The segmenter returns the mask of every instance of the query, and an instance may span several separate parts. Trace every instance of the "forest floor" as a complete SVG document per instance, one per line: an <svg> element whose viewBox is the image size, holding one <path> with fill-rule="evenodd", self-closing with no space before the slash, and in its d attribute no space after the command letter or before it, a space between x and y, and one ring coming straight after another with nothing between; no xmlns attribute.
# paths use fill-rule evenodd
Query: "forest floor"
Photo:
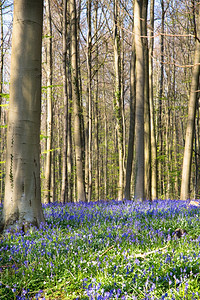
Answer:
<svg viewBox="0 0 200 300"><path fill-rule="evenodd" d="M188 202L171 200L161 200L150 202L114 201L102 201L87 203L69 203L65 205L54 203L43 206L45 216L47 223L37 230L32 228L25 234L21 232L12 233L8 232L0 238L0 299L8 300L15 299L99 299L200 299L200 209L194 205L188 206Z"/></svg>

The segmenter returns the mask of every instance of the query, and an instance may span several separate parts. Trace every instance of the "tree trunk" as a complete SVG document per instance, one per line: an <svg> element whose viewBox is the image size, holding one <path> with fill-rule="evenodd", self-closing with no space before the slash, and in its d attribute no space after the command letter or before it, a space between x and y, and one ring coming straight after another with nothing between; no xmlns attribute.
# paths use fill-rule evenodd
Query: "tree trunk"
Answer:
<svg viewBox="0 0 200 300"><path fill-rule="evenodd" d="M106 95L105 80L105 76L104 65L103 67L103 95L104 113L104 199L105 201L108 197L108 121L106 105Z"/></svg>
<svg viewBox="0 0 200 300"><path fill-rule="evenodd" d="M4 59L4 39L3 16L3 4L1 0L0 2L0 37L1 41L0 58L0 123L2 126L2 113L1 108L2 102L3 84L3 77ZM0 166L0 199L2 199L3 195L4 185L4 180L3 178L5 170L4 169L4 164L1 163ZM3 141L2 128L0 128L0 161L3 161ZM0 204L1 202L2 200L0 200Z"/></svg>
<svg viewBox="0 0 200 300"><path fill-rule="evenodd" d="M197 12L198 16L196 32L197 34L194 59L194 64L193 68L191 85L190 92L188 112L188 117L186 130L185 143L183 162L182 173L181 192L180 196L181 200L187 200L190 196L190 184L191 168L193 148L194 129L196 109L197 95L197 91L199 86L200 64L200 44L199 40L200 36L200 5L198 2L197 7Z"/></svg>
<svg viewBox="0 0 200 300"><path fill-rule="evenodd" d="M135 158L136 164L135 169L136 167L135 173L136 171L135 178L135 199L144 200L145 197L144 192L144 60L142 40L141 36L142 36L141 18L142 18L142 0L135 0L134 13L134 24L135 38L136 60L136 105L135 128L135 144L136 149Z"/></svg>
<svg viewBox="0 0 200 300"><path fill-rule="evenodd" d="M76 4L75 0L70 0L70 4L71 26L71 63L72 85L72 99L74 106L73 105L74 121L74 138L75 146L76 166L77 188L77 201L86 201L85 192L84 180L83 165L82 153L81 126L81 119L80 112L81 114L80 101L79 84L78 71L78 67L77 62L78 64L77 49L77 25L76 8Z"/></svg>
<svg viewBox="0 0 200 300"><path fill-rule="evenodd" d="M12 41L11 70L10 89L10 97L8 123L7 138L6 177L5 197L3 211L3 227L20 227L31 224L38 226L44 220L41 203L40 164L40 127L41 105L41 56L42 34L43 4L43 0L14 0L14 15Z"/></svg>
<svg viewBox="0 0 200 300"><path fill-rule="evenodd" d="M145 198L149 200L151 200L151 144L150 123L150 115L149 94L149 58L147 32L147 18L148 0L143 0L142 7L142 34L144 37L142 40L143 45L144 57L144 152L145 168L144 166L145 174L144 180L145 194Z"/></svg>
<svg viewBox="0 0 200 300"><path fill-rule="evenodd" d="M130 68L130 119L129 131L128 152L126 168L126 182L124 194L125 199L129 199L131 198L130 191L131 181L132 171L134 146L135 126L135 82L135 44L133 39L132 46Z"/></svg>
<svg viewBox="0 0 200 300"><path fill-rule="evenodd" d="M114 108L116 117L117 129L118 142L119 164L119 172L118 193L118 200L122 200L123 198L123 191L124 187L123 186L124 180L123 155L124 157L123 148L123 128L122 111L121 90L121 68L120 47L119 22L118 8L119 4L118 0L115 0L114 5L114 57L115 79L115 87L114 104Z"/></svg>
<svg viewBox="0 0 200 300"><path fill-rule="evenodd" d="M162 13L161 26L161 42L160 46L161 48L161 56L160 75L160 79L159 98L159 112L158 129L158 133L159 153L159 165L158 163L159 171L159 176L160 192L161 196L163 196L164 190L164 176L162 160L162 156L164 155L163 150L163 139L162 112L163 108L162 106L163 90L164 70L164 35L163 37L164 31L164 20L165 16L164 5L164 0L161 0Z"/></svg>
<svg viewBox="0 0 200 300"><path fill-rule="evenodd" d="M91 64L92 56L92 52L91 31L91 0L87 0L87 21L88 25L87 42L87 70L88 80L87 84L88 94L88 192L88 199L89 203L91 201L92 193L92 72L91 74L92 68Z"/></svg>
<svg viewBox="0 0 200 300"><path fill-rule="evenodd" d="M94 165L95 171L95 200L99 200L100 198L99 185L99 178L100 178L99 174L100 170L99 165L99 107L98 103L99 91L99 71L98 73L99 65L99 58L98 35L98 7L99 3L98 0L94 0L95 10L95 22L94 26L95 30L95 77L95 91L94 112L95 131L94 140L94 147L95 161Z"/></svg>
<svg viewBox="0 0 200 300"><path fill-rule="evenodd" d="M149 97L150 115L150 119L151 139L151 196L152 200L157 199L157 154L156 139L155 135L154 116L154 111L153 90L153 57L154 39L153 37L154 33L154 0L151 0L150 9L150 32L149 53Z"/></svg>
<svg viewBox="0 0 200 300"><path fill-rule="evenodd" d="M73 109L72 100L72 83L71 68L71 64L70 60L71 56L71 37L70 16L70 4L68 0L67 3L67 69L68 89L68 98L69 102L68 103L69 107L68 114L68 124L67 128L68 130L67 135L68 139L67 158L68 181L69 186L68 191L69 189L69 201L72 202L74 197L72 196L74 195L73 190L75 185L74 176L75 170L74 172L73 157L73 153L72 132L72 113Z"/></svg>
<svg viewBox="0 0 200 300"><path fill-rule="evenodd" d="M46 155L45 170L45 174L44 195L44 203L50 203L51 201L51 169L52 153L51 148L52 150L52 119L53 115L52 114L52 34L51 15L50 4L50 0L47 0L46 4L47 22L47 48L46 55L47 63L46 67L47 71L47 121L47 140Z"/></svg>
<svg viewBox="0 0 200 300"><path fill-rule="evenodd" d="M67 69L66 65L67 55L67 0L64 0L63 3L63 55L63 65L62 63L63 69L63 88L64 108L64 125L63 146L63 151L62 172L62 179L61 198L61 202L66 203L64 202L68 202L68 179L67 164L67 160L68 140L68 104L67 83Z"/></svg>

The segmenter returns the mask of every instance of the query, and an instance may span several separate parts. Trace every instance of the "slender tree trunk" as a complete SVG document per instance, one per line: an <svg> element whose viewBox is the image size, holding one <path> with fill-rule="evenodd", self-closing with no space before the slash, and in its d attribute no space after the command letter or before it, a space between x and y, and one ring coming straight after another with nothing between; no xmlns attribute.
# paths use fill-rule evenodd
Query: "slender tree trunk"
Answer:
<svg viewBox="0 0 200 300"><path fill-rule="evenodd" d="M0 123L2 126L2 115L1 108L2 102L3 84L3 75L4 57L4 48L3 50L4 43L4 39L3 34L4 36L3 19L3 5L1 0L0 3L0 24L1 22L0 29L1 30L0 33L1 44L0 55ZM4 171L4 164L1 163L0 166L0 197L2 200L3 196L3 191L4 181L3 177ZM3 143L2 132L2 128L0 128L0 161L3 161Z"/></svg>
<svg viewBox="0 0 200 300"><path fill-rule="evenodd" d="M198 199L199 197L199 154L198 156L199 150L199 101L197 101L197 115L195 127L195 199Z"/></svg>
<svg viewBox="0 0 200 300"><path fill-rule="evenodd" d="M68 124L67 128L68 130L67 135L68 139L67 156L67 161L68 179L69 189L68 187L69 193L69 201L73 202L74 197L72 196L75 195L73 190L75 186L74 175L75 172L73 158L73 148L74 150L72 139L72 113L73 109L72 100L72 86L71 65L71 59L70 61L71 55L71 36L70 15L70 4L68 0L67 2L67 58L66 56L67 62L67 70L68 90L68 107L69 105L68 114Z"/></svg>
<svg viewBox="0 0 200 300"><path fill-rule="evenodd" d="M72 119L72 92L71 77L71 73L69 61L68 62L68 88L69 102L68 121L68 131L67 135L68 139L67 158L68 177L69 189L69 201L72 202L74 197L73 196L73 188L75 184L74 179L74 172L73 153L72 133L72 127L71 129Z"/></svg>
<svg viewBox="0 0 200 300"><path fill-rule="evenodd" d="M150 32L149 53L149 97L150 115L150 119L151 139L151 196L152 200L157 199L157 155L156 138L155 134L154 115L154 111L153 90L153 58L154 38L153 39L154 31L154 0L151 0L150 9Z"/></svg>
<svg viewBox="0 0 200 300"><path fill-rule="evenodd" d="M87 0L87 21L88 25L87 42L87 68L88 80L87 84L88 92L88 139L88 192L88 199L89 203L91 201L92 193L92 64L91 66L92 62L91 63L92 57L92 51L91 30L91 0Z"/></svg>
<svg viewBox="0 0 200 300"><path fill-rule="evenodd" d="M99 174L100 170L99 165L99 107L98 103L99 91L99 70L98 72L99 66L99 57L98 36L98 7L99 3L98 0L95 0L94 4L95 6L95 25L94 23L95 31L95 91L94 112L95 132L94 138L94 142L95 160L95 199L98 200L100 199L99 182L99 178L100 178Z"/></svg>
<svg viewBox="0 0 200 300"><path fill-rule="evenodd" d="M82 151L81 128L81 115L80 117L81 110L80 103L79 82L78 73L77 40L77 25L76 8L76 4L75 0L70 0L71 27L71 66L72 72L71 70L72 76L72 99L74 106L73 105L74 119L74 138L75 146L76 166L77 188L77 201L86 201L85 192L84 180L83 165Z"/></svg>
<svg viewBox="0 0 200 300"><path fill-rule="evenodd" d="M200 64L200 44L199 40L200 36L200 5L198 2L196 9L198 18L196 31L197 35L195 50L194 62L190 92L188 112L188 117L186 130L185 143L183 162L182 173L181 192L180 196L181 200L187 200L190 196L190 184L191 168L193 148L194 129L196 109L197 95L197 91L199 86Z"/></svg>
<svg viewBox="0 0 200 300"><path fill-rule="evenodd" d="M62 172L62 179L61 198L61 202L66 203L64 202L68 202L68 179L67 164L67 160L68 140L68 104L67 83L67 68L66 64L67 58L67 0L64 0L63 3L63 37L62 35L63 41L63 65L62 63L63 69L63 88L64 108L64 126L63 147L63 151Z"/></svg>
<svg viewBox="0 0 200 300"><path fill-rule="evenodd" d="M115 79L115 87L114 104L114 108L116 117L117 127L118 144L119 162L119 172L118 193L118 200L122 200L123 198L123 191L124 187L123 186L124 180L123 155L124 157L123 148L123 131L122 110L121 89L121 68L120 47L119 22L119 14L118 10L119 4L118 0L115 0L114 5L114 57Z"/></svg>
<svg viewBox="0 0 200 300"><path fill-rule="evenodd" d="M159 98L159 111L158 128L158 132L159 152L159 157L160 155L159 164L159 174L160 192L161 196L163 195L164 191L164 189L163 184L164 184L162 159L163 153L163 140L162 113L163 108L162 106L163 90L164 70L164 20L165 16L164 7L164 0L161 0L162 13L161 26L161 45L160 43L161 51L161 58L160 75L160 79Z"/></svg>
<svg viewBox="0 0 200 300"><path fill-rule="evenodd" d="M128 148L128 152L126 170L126 182L124 194L125 199L130 199L131 197L130 193L131 179L132 173L134 145L135 127L135 82L136 84L135 77L135 43L133 39L132 44L131 58L130 67L130 116L129 135Z"/></svg>
<svg viewBox="0 0 200 300"><path fill-rule="evenodd" d="M104 199L105 201L108 197L108 120L106 104L106 93L105 80L105 76L104 65L103 67L103 95L104 113Z"/></svg>
<svg viewBox="0 0 200 300"><path fill-rule="evenodd" d="M142 29L141 25L142 13L142 0L135 0L134 13L134 24L135 38L136 60L136 100L135 133L135 140L136 150L135 159L136 163L135 186L135 199L144 200L145 197L144 192L144 60L142 40L141 35L142 37Z"/></svg>
<svg viewBox="0 0 200 300"><path fill-rule="evenodd" d="M1 32L0 30L1 47L0 52L1 53L0 60L0 121L1 119L1 108L2 100L3 84L3 71L4 55L3 47L4 43L4 39L3 34L4 36L3 23L3 12L2 1L0 1L0 24L1 22L0 28ZM0 131L0 140L1 138L1 129Z"/></svg>
<svg viewBox="0 0 200 300"><path fill-rule="evenodd" d="M122 28L121 33L121 44L120 48L122 49L121 60L121 93L122 111L122 120L123 138L123 188L125 185L125 174L126 170L125 168L126 150L126 131L125 112L125 107L124 109L125 103L125 64L125 56L124 37L124 31ZM123 10L123 14L121 17L122 21L124 17L124 12ZM123 191L124 193L124 190Z"/></svg>
<svg viewBox="0 0 200 300"><path fill-rule="evenodd" d="M145 198L149 200L151 199L151 146L150 115L149 94L149 58L147 34L147 18L148 0L143 0L142 7L142 34L144 37L142 40L143 45L144 57L144 152L145 168L144 166L145 174L144 182L145 190Z"/></svg>
<svg viewBox="0 0 200 300"><path fill-rule="evenodd" d="M45 172L45 176L44 195L44 203L50 203L51 199L51 171L52 151L51 153L52 145L52 34L51 17L50 0L47 0L46 4L47 20L47 49L46 53L47 65L46 67L47 71L47 144L46 153Z"/></svg>
<svg viewBox="0 0 200 300"><path fill-rule="evenodd" d="M40 128L41 106L41 57L42 35L43 5L43 0L14 0L14 14L12 40L11 69L9 110L7 136L6 178L5 197L3 211L3 227L23 227L33 225L39 226L44 220L41 203L40 164Z"/></svg>

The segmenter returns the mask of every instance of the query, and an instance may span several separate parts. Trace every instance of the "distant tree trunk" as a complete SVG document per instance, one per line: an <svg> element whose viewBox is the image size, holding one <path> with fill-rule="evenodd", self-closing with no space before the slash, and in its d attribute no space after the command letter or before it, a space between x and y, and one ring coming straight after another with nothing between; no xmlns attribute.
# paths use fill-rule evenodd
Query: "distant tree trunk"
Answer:
<svg viewBox="0 0 200 300"><path fill-rule="evenodd" d="M62 179L61 198L61 202L66 203L64 202L68 202L68 179L67 164L67 160L68 140L68 104L67 83L67 68L66 64L67 56L67 0L63 0L63 30L62 34L63 42L63 65L62 63L63 69L63 88L64 108L64 125L63 146L63 151L62 172Z"/></svg>
<svg viewBox="0 0 200 300"><path fill-rule="evenodd" d="M74 175L75 171L74 171L73 152L72 133L72 100L72 93L71 76L71 72L70 68L69 59L70 55L69 54L68 61L68 88L69 102L68 121L68 131L67 135L68 139L67 163L68 173L69 193L69 201L73 201L73 189L75 184L74 179Z"/></svg>
<svg viewBox="0 0 200 300"><path fill-rule="evenodd" d="M88 141L88 191L88 199L89 203L91 201L92 193L92 72L92 51L91 30L91 0L87 0L87 21L88 25L87 42L87 70L88 80L87 84L88 94Z"/></svg>
<svg viewBox="0 0 200 300"><path fill-rule="evenodd" d="M199 133L199 101L197 101L197 116L195 124L195 199L198 199L199 197L199 154L198 156L199 150L199 138L200 140Z"/></svg>
<svg viewBox="0 0 200 300"><path fill-rule="evenodd" d="M118 193L118 200L122 200L123 198L123 191L124 187L123 186L124 180L123 155L124 157L123 148L123 131L122 110L121 89L121 68L120 47L119 22L119 15L118 9L119 4L118 0L115 0L114 3L114 57L115 79L115 87L114 104L114 108L116 117L117 129L118 142L119 164L119 172Z"/></svg>
<svg viewBox="0 0 200 300"><path fill-rule="evenodd" d="M196 106L199 83L200 67L200 44L199 40L200 36L200 5L198 2L196 9L198 19L197 20L196 35L197 33L194 59L194 63L192 75L190 92L188 112L188 117L186 130L185 143L183 162L182 173L181 192L180 196L181 200L187 200L190 196L190 184L191 168L193 148L194 129L196 110Z"/></svg>
<svg viewBox="0 0 200 300"><path fill-rule="evenodd" d="M160 43L161 51L161 57L160 74L160 78L159 97L159 110L158 129L158 137L159 151L159 155L160 157L158 166L159 168L159 176L160 192L161 196L163 196L164 190L163 183L164 185L164 180L163 176L164 176L162 160L163 152L163 130L162 123L163 125L162 118L162 112L163 108L162 106L163 90L164 70L164 24L165 13L164 8L164 0L161 0L162 13L161 24L161 45Z"/></svg>
<svg viewBox="0 0 200 300"><path fill-rule="evenodd" d="M52 151L51 153L52 147L52 32L51 17L50 0L47 0L46 4L47 22L47 42L46 57L47 63L46 67L47 73L47 140L46 151L45 172L45 176L44 195L44 203L50 203L51 199L51 171Z"/></svg>
<svg viewBox="0 0 200 300"><path fill-rule="evenodd" d="M10 97L7 136L6 179L5 196L4 200L2 229L8 227L14 227L14 228L32 225L37 226L44 220L41 203L40 164L40 128L41 106L41 57L42 35L43 5L43 0L14 0L14 13L12 43L11 68L10 91Z"/></svg>
<svg viewBox="0 0 200 300"><path fill-rule="evenodd" d="M94 148L95 160L94 164L95 174L95 199L98 200L100 199L99 182L99 174L100 170L99 165L99 109L98 105L99 89L99 71L98 73L99 65L99 60L98 35L98 7L99 3L98 0L94 0L95 10L95 21L94 25L95 33L94 32L95 40L95 70L94 68L95 76L95 91L94 112L94 116L95 128L94 133L95 131L94 138Z"/></svg>
<svg viewBox="0 0 200 300"><path fill-rule="evenodd" d="M81 119L80 112L81 114L80 102L79 83L78 72L77 41L77 25L76 8L76 4L75 0L70 0L71 27L71 56L72 90L72 95L74 119L74 138L75 146L76 166L77 188L77 201L86 201L85 192L84 180L83 165L82 151L81 128Z"/></svg>
<svg viewBox="0 0 200 300"><path fill-rule="evenodd" d="M126 168L126 182L124 194L125 199L129 199L131 198L130 191L131 181L132 171L134 146L135 126L135 82L135 43L133 39L132 44L131 58L130 67L130 116L129 135L128 148L128 152Z"/></svg>
<svg viewBox="0 0 200 300"><path fill-rule="evenodd" d="M1 108L2 100L3 84L3 70L4 54L3 47L4 43L4 39L3 34L4 36L3 27L3 12L2 1L0 1L0 37L1 41L0 58L0 121L1 119ZM1 138L1 129L0 131L0 140Z"/></svg>
<svg viewBox="0 0 200 300"><path fill-rule="evenodd" d="M136 105L135 128L135 141L136 149L135 158L136 164L135 169L136 167L135 173L136 171L135 178L135 199L144 200L145 197L144 192L144 60L142 40L141 35L142 37L142 28L141 24L142 14L142 0L135 0L134 11L134 26L135 38L136 60Z"/></svg>
<svg viewBox="0 0 200 300"><path fill-rule="evenodd" d="M69 201L72 202L74 193L73 190L75 186L74 176L75 170L74 171L73 153L72 132L72 112L73 108L72 101L72 86L71 65L71 36L70 15L70 4L68 0L67 2L67 53L67 58L66 56L67 62L66 61L67 66L67 70L68 90L68 107L69 105L68 114L68 123L67 130L68 128L67 135L68 141L67 154L67 163L68 179L69 189L68 187L69 195Z"/></svg>
<svg viewBox="0 0 200 300"><path fill-rule="evenodd" d="M105 137L104 142L105 146L104 147L104 154L105 152L104 159L104 199L106 200L108 197L108 121L106 105L106 91L105 82L105 78L104 65L103 67L103 94L104 112L104 133Z"/></svg>
<svg viewBox="0 0 200 300"><path fill-rule="evenodd" d="M125 168L126 150L126 131L125 112L125 107L124 109L125 103L125 49L124 34L124 30L125 29L121 28L121 47L120 45L121 51L121 89L122 115L122 120L123 138L123 192L124 194L125 180L125 174L126 170ZM124 18L124 11L123 9L123 13L120 19L123 20Z"/></svg>
<svg viewBox="0 0 200 300"><path fill-rule="evenodd" d="M157 154L156 139L155 135L154 116L154 111L153 90L153 57L154 39L153 37L154 33L154 0L151 0L150 7L150 32L149 53L149 95L150 115L150 119L151 139L151 196L152 200L157 199Z"/></svg>
<svg viewBox="0 0 200 300"><path fill-rule="evenodd" d="M147 18L148 0L143 0L142 5L142 22L141 20L142 28L142 34L144 37L142 40L143 45L144 57L144 152L145 168L144 166L145 174L144 180L145 194L145 198L149 200L151 200L151 142L150 121L150 115L149 94L149 54L147 34Z"/></svg>
<svg viewBox="0 0 200 300"><path fill-rule="evenodd" d="M0 3L0 38L1 42L0 57L0 124L2 124L2 115L1 108L2 102L3 84L3 75L4 57L4 48L3 50L4 43L4 39L3 16L3 4L1 0ZM3 191L4 181L3 177L4 171L4 165L2 164L0 164L0 199L2 199L3 195ZM3 143L2 134L2 130L0 127L0 161L3 161ZM0 200L0 204L1 202L3 200Z"/></svg>

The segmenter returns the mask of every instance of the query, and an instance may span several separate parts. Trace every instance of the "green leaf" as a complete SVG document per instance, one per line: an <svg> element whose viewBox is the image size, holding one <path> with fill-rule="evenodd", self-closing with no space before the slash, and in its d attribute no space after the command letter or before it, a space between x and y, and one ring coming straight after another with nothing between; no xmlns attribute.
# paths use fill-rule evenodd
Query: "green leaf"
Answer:
<svg viewBox="0 0 200 300"><path fill-rule="evenodd" d="M0 97L4 98L9 99L10 95L7 93L0 93Z"/></svg>
<svg viewBox="0 0 200 300"><path fill-rule="evenodd" d="M43 154L47 154L48 152L52 152L60 149L61 148L56 148L54 149L46 150L41 153Z"/></svg>
<svg viewBox="0 0 200 300"><path fill-rule="evenodd" d="M40 134L40 140L45 139L46 139L48 138L49 137L42 134Z"/></svg>

